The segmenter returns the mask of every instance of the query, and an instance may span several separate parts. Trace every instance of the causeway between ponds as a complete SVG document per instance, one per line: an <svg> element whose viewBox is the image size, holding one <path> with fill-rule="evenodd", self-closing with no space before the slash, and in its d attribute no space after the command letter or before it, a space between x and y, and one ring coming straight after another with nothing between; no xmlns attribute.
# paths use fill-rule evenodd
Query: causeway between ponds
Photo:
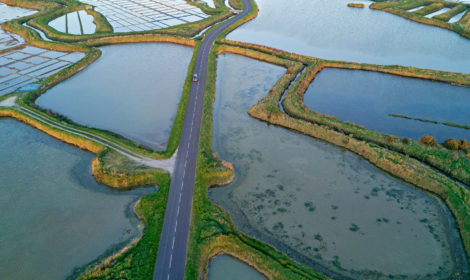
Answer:
<svg viewBox="0 0 470 280"><path fill-rule="evenodd" d="M167 204L153 279L156 280L181 280L184 278L187 248L191 218L196 166L203 108L206 83L206 78L210 49L219 34L227 28L248 14L252 10L252 6L249 0L242 0L244 9L236 16L220 24L207 35L203 40L197 56L194 72L199 77L199 81L192 83L177 155L171 182L169 195Z"/></svg>

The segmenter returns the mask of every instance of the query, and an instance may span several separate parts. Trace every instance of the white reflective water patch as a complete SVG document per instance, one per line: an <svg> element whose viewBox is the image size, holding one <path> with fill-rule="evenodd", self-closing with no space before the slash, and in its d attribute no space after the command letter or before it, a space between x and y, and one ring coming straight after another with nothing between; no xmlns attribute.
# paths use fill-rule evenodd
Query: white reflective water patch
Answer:
<svg viewBox="0 0 470 280"><path fill-rule="evenodd" d="M19 50L6 53L0 55L0 96L10 93L25 85L45 78L69 66L84 57L85 54L81 53L71 53L54 51L28 46L26 48Z"/></svg>
<svg viewBox="0 0 470 280"><path fill-rule="evenodd" d="M431 18L438 15L442 14L450 10L450 8L444 8L442 9L437 11L429 14L424 17L428 18Z"/></svg>
<svg viewBox="0 0 470 280"><path fill-rule="evenodd" d="M50 22L49 23L48 25L60 32L65 33L67 33L66 28L67 23L66 22L66 16L62 16L60 17L55 19Z"/></svg>
<svg viewBox="0 0 470 280"><path fill-rule="evenodd" d="M66 17L68 21L68 32L69 34L80 35L82 34L78 14L77 12L74 12L67 14Z"/></svg>
<svg viewBox="0 0 470 280"><path fill-rule="evenodd" d="M53 20L49 22L49 26L50 26L60 32L70 34L77 35L94 34L97 26L93 23L94 19L91 15L87 14L83 9L79 11L75 11L62 16Z"/></svg>
<svg viewBox="0 0 470 280"><path fill-rule="evenodd" d="M96 29L96 26L93 21L94 21L94 18L83 10L79 10L78 13L80 17L83 30L83 34L91 34L95 33Z"/></svg>
<svg viewBox="0 0 470 280"><path fill-rule="evenodd" d="M0 23L2 23L10 20L27 16L35 13L38 11L17 7L9 6L5 4L0 2Z"/></svg>
<svg viewBox="0 0 470 280"><path fill-rule="evenodd" d="M198 21L208 17L209 16L195 6L190 5L183 0L146 0L142 1L132 0L122 0L118 1L106 0L84 0L83 2L95 6L95 10L105 16L108 21L111 25L116 33L126 32L143 31L165 28L176 25Z"/></svg>
<svg viewBox="0 0 470 280"><path fill-rule="evenodd" d="M7 21L18 18L24 17L36 13L35 10L26 9L22 8L9 6L5 4L0 2L0 24ZM4 50L24 44L24 40L21 36L2 30L1 28L0 33L0 50Z"/></svg>
<svg viewBox="0 0 470 280"><path fill-rule="evenodd" d="M407 10L409 12L414 12L421 9L425 7L426 6L418 6L418 7Z"/></svg>
<svg viewBox="0 0 470 280"><path fill-rule="evenodd" d="M454 23L459 21L464 15L467 11L464 11L460 13L451 18L448 22L450 23Z"/></svg>

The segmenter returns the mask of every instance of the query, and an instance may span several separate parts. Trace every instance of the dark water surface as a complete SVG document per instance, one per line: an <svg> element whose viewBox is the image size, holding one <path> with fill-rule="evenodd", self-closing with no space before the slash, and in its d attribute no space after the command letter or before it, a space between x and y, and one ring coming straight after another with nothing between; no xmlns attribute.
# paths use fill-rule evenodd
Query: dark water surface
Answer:
<svg viewBox="0 0 470 280"><path fill-rule="evenodd" d="M394 117L389 114L403 115L443 123L447 122L470 126L470 88L454 86L444 83L401 77L373 72L327 68L321 71L316 77L304 95L304 104L316 112L329 114L343 121L350 121L370 129L398 136L418 139L424 135L431 135L441 142L449 138L464 139L470 140L470 130L414 120Z"/></svg>
<svg viewBox="0 0 470 280"><path fill-rule="evenodd" d="M247 264L233 257L226 255L218 255L211 260L209 266L209 280L243 280L241 279L250 280L265 280L266 278L261 274L253 268Z"/></svg>

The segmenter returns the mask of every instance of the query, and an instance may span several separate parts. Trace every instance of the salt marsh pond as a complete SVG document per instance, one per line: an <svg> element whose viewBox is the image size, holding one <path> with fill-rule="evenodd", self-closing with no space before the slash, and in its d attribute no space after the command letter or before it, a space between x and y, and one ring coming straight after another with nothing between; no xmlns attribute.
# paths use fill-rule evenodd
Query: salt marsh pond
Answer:
<svg viewBox="0 0 470 280"><path fill-rule="evenodd" d="M94 18L83 10L72 12L62 16L49 22L49 26L50 26L59 31L65 33L77 35L92 34L96 31L96 26L93 22Z"/></svg>
<svg viewBox="0 0 470 280"><path fill-rule="evenodd" d="M2 212L0 219L0 279L64 279L71 274L74 268L85 265L115 246L126 244L131 239L140 236L139 223L133 212L133 206L139 197L152 189L124 192L114 191L104 186L97 184L91 174L91 162L93 155L54 139L39 131L22 123L9 119L0 119L0 205Z"/></svg>
<svg viewBox="0 0 470 280"><path fill-rule="evenodd" d="M332 115L343 121L348 121L363 125L367 128L394 135L419 139L424 135L431 135L441 142L450 138L470 140L470 130L443 125L442 123L451 123L465 125L469 125L470 115L468 108L470 101L470 88L454 86L444 83L401 77L379 73L353 70L333 69L328 69L321 70L304 95L304 105L317 112ZM397 117L392 115L399 115L440 122L438 124Z"/></svg>
<svg viewBox="0 0 470 280"><path fill-rule="evenodd" d="M451 215L445 206L435 198L382 172L356 155L326 143L258 121L249 117L246 111L267 93L269 89L284 71L280 68L233 55L220 55L218 64L216 96L214 107L214 131L213 148L223 159L233 163L236 173L236 180L228 186L211 190L209 195L211 199L229 212L240 230L272 245L297 260L319 270L336 279L388 279L392 276L398 279L436 279L458 277L466 268L466 260L460 238Z"/></svg>
<svg viewBox="0 0 470 280"><path fill-rule="evenodd" d="M79 123L88 126L112 131L155 149L165 149L181 95L183 86L192 52L191 48L178 45L159 43L146 43L142 44L131 44L102 47L102 56L87 68L51 89L37 100L38 105L62 114Z"/></svg>
<svg viewBox="0 0 470 280"><path fill-rule="evenodd" d="M152 0L144 1L122 0L118 1L110 0L83 0L82 2L95 6L95 10L105 16L108 21L116 32L129 32L142 31L165 28L181 24L189 23L201 20L209 16L197 7L193 6L182 0Z"/></svg>
<svg viewBox="0 0 470 280"><path fill-rule="evenodd" d="M0 24L10 20L34 14L37 11L33 10L16 7L10 6L0 2ZM24 39L21 36L5 31L0 27L0 50L4 50L10 48L18 46L24 43Z"/></svg>
<svg viewBox="0 0 470 280"><path fill-rule="evenodd" d="M282 0L261 0L257 1L260 11L258 17L229 34L228 39L260 44L298 53L328 59L340 60L381 64L395 64L466 73L470 73L470 57L468 53L470 46L470 40L464 38L453 32L439 28L418 23L381 11L372 10L368 8L362 9L354 9L347 7L348 0L325 1L321 0L297 0L293 6L292 1ZM373 2L367 1L359 1L367 6Z"/></svg>

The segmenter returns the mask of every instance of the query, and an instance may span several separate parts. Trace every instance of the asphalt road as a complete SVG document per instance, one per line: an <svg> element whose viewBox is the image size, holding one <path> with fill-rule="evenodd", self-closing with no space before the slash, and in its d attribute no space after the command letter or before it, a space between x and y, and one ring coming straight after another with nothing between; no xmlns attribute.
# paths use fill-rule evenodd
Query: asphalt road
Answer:
<svg viewBox="0 0 470 280"><path fill-rule="evenodd" d="M160 240L155 270L153 279L158 280L180 280L184 278L186 259L187 246L189 234L195 177L195 172L197 157L204 97L208 60L210 49L216 38L222 31L246 15L252 10L252 6L249 0L243 0L244 10L235 17L221 24L207 35L203 41L198 53L194 73L198 73L199 81L192 84L183 127L175 168L173 173L169 196L165 215L163 228Z"/></svg>

